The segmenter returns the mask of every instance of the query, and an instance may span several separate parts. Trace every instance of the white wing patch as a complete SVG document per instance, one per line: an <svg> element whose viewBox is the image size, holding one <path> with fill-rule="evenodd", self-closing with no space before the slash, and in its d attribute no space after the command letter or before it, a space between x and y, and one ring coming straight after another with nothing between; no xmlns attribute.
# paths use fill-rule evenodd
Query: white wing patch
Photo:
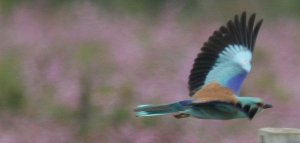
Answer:
<svg viewBox="0 0 300 143"><path fill-rule="evenodd" d="M222 85L226 85L229 79L230 79L235 76L244 71L249 72L250 72L251 68L252 53L245 46L239 45L228 45L224 50L224 51L220 53L215 65L212 69L207 75L206 79L204 83L205 85L213 82L217 82L221 84Z"/></svg>
<svg viewBox="0 0 300 143"><path fill-rule="evenodd" d="M248 72L250 72L251 68L252 53L245 47L240 45L229 45L229 46L225 48L225 49L222 53L221 52L217 61L217 63L221 63L225 61L236 63L238 65L243 69Z"/></svg>

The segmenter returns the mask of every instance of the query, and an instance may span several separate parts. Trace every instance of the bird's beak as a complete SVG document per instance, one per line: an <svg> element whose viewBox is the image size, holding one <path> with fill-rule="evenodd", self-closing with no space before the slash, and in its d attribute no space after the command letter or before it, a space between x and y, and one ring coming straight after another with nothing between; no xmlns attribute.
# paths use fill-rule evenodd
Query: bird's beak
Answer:
<svg viewBox="0 0 300 143"><path fill-rule="evenodd" d="M264 104L262 107L264 109L271 108L274 107L270 104Z"/></svg>

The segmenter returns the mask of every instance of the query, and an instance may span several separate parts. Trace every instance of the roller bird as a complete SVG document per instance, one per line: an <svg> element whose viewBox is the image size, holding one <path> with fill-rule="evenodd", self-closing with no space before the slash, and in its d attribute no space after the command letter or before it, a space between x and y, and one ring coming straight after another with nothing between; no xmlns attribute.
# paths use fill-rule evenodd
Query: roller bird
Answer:
<svg viewBox="0 0 300 143"><path fill-rule="evenodd" d="M240 90L243 83L251 69L252 65L252 57L256 39L263 21L261 18L257 23L255 20L256 14L251 14L248 19L246 12L244 12L240 15L235 15L233 19L228 21L226 25L221 26L218 30L214 31L207 41L203 45L200 52L195 59L190 73L188 83L190 99L170 103L154 105L150 104L138 105L134 110L136 116L140 117L157 116L171 114L178 119L192 117L203 119L226 120L243 118L252 120L256 114L260 113L265 109L273 107L272 105L264 102L261 98L253 97L240 96Z"/></svg>

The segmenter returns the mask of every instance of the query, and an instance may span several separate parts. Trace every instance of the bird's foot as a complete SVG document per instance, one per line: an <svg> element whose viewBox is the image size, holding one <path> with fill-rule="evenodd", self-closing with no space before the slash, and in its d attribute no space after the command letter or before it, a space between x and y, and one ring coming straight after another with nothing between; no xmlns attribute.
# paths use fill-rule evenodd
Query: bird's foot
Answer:
<svg viewBox="0 0 300 143"><path fill-rule="evenodd" d="M185 113L182 113L174 115L175 118L178 119L189 117L190 115Z"/></svg>

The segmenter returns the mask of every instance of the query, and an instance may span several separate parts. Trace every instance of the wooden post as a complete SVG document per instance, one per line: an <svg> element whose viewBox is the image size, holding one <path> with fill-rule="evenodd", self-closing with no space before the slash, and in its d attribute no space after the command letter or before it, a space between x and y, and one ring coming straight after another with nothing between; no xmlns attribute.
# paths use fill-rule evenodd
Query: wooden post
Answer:
<svg viewBox="0 0 300 143"><path fill-rule="evenodd" d="M260 138L260 143L300 143L300 129L290 128L263 128L259 130Z"/></svg>

